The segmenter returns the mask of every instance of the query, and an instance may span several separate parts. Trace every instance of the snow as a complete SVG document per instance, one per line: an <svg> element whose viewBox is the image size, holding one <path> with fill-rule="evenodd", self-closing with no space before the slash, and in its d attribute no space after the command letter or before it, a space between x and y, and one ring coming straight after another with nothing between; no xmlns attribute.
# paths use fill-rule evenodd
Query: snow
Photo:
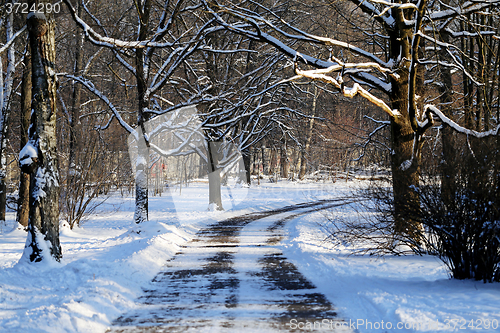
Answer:
<svg viewBox="0 0 500 333"><path fill-rule="evenodd" d="M281 207L295 203L350 194L353 187L364 184L358 181L310 184L284 181L269 183L262 179L261 186L254 185L249 188L232 188L231 193L223 190L223 204L227 211L208 211L208 184L203 182L192 183L180 192L178 188L170 187L170 194L149 198L150 221L139 225L133 224L134 196L115 194L81 227L70 230L65 222L61 224L61 245L63 249L63 258L60 264L49 263L33 264L21 259L27 233L15 225L13 213L8 213L6 225L0 224L0 332L105 332L113 320L137 307L136 300L165 263L204 226L232 216ZM290 219L285 228L288 235L279 245L286 257L337 307L339 315L360 332L379 332L453 331L445 326L454 320L475 321L475 326L486 319L500 321L500 285L469 281L450 280L443 264L434 257L426 256L387 257L383 258L350 255L352 248L335 246L326 240L325 214L341 214L346 217L356 218L355 208L345 205L331 212L315 212ZM235 196L246 197L238 204L232 207L230 193ZM400 322L403 329L387 329L387 322L395 327ZM496 332L495 328L484 329L477 332ZM466 326L464 332L475 331ZM421 324L418 330L410 327ZM384 330L378 329L383 321Z"/></svg>
<svg viewBox="0 0 500 333"><path fill-rule="evenodd" d="M22 149L19 154L19 160L21 165L30 165L33 163L33 159L39 158L38 157L37 149L33 146L31 142L28 142Z"/></svg>
<svg viewBox="0 0 500 333"><path fill-rule="evenodd" d="M46 18L43 12L39 11L30 11L28 15L27 16L27 20L28 20L34 17L35 18L39 20L46 20Z"/></svg>
<svg viewBox="0 0 500 333"><path fill-rule="evenodd" d="M479 281L470 281L450 280L446 269L436 257L428 256L387 256L383 258L353 255L350 247L338 248L323 240L328 236L323 228L318 234L318 222L323 216L321 212L312 214L304 218L292 221L287 226L290 237L282 243L284 253L300 268L302 273L322 290L326 295L339 309L339 313L346 318L353 320L360 332L374 332L369 323L390 323L395 329L398 323L405 323L400 327L416 327L420 324L419 329L386 330L389 332L434 332L439 331L448 332L455 331L445 325L460 327L465 322L465 328L456 331L474 332L498 332L498 329L471 329L470 322L474 321L475 326L486 320L500 322L500 284L485 284ZM356 213L346 212L348 216Z"/></svg>

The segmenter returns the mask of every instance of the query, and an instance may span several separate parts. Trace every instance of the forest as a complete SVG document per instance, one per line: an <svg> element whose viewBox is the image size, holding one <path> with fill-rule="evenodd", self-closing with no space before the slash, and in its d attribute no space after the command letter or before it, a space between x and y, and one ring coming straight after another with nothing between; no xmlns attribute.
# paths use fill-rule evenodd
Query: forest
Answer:
<svg viewBox="0 0 500 333"><path fill-rule="evenodd" d="M135 224L148 223L148 197L161 194L165 185L208 175L210 187L209 209L223 210L220 189L230 168L238 165L241 186L253 186L263 179L320 179L335 182L363 172L373 179L382 178L391 185L374 183L367 192L361 194L379 202L380 219L339 227L338 237L350 240L376 238L375 252L398 252L403 244L410 252L436 254L444 260L455 278L500 281L500 153L500 103L500 38L499 1L399 0L258 0L129 0L116 2L63 0L64 1L4 1L0 10L0 88L0 220L5 220L6 210L16 210L16 220L28 230L27 252L31 261L42 261L46 255L60 261L59 224L61 218L76 227L97 198L111 191L135 192ZM162 172L171 157L182 157L184 167L166 177ZM133 145L135 154L132 160L128 151Z"/></svg>
<svg viewBox="0 0 500 333"><path fill-rule="evenodd" d="M361 332L456 331L459 326L470 332L497 332L500 317L500 0L73 0L0 0L0 332L281 332L324 329Z"/></svg>

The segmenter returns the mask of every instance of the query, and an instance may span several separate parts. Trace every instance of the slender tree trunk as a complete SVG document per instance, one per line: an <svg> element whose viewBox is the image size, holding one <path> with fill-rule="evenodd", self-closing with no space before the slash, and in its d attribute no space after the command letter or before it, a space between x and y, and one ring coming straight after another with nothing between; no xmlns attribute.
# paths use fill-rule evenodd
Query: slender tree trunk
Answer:
<svg viewBox="0 0 500 333"><path fill-rule="evenodd" d="M138 224L144 222L148 220L148 195L149 155L149 151L148 146L141 131L137 143L138 147L138 151L135 170L135 185L136 189L135 206L134 221Z"/></svg>
<svg viewBox="0 0 500 333"><path fill-rule="evenodd" d="M28 129L30 121L31 109L31 93L32 85L31 77L32 73L31 68L31 53L29 49L29 43L28 45L26 55L24 56L23 65L24 65L22 82L21 87L21 123L20 146L24 147L28 141ZM19 192L18 207L16 219L18 223L25 227L28 227L29 215L29 197L30 175L29 173L20 172L20 179Z"/></svg>
<svg viewBox="0 0 500 333"><path fill-rule="evenodd" d="M148 220L148 190L149 168L150 160L149 155L150 147L147 138L145 124L147 120L145 114L147 101L140 99L139 106L139 117L138 121L139 125L138 128L139 132L138 151L138 155L136 163L136 176L135 180L136 192L136 205L134 217L134 221L138 224ZM142 83L137 85L143 87L146 85Z"/></svg>
<svg viewBox="0 0 500 333"><path fill-rule="evenodd" d="M77 145L79 134L79 119L82 85L74 82L72 84L72 93L69 126L69 155L68 162L66 192L70 191L71 192L78 178L76 175L76 155L78 152ZM79 76L83 66L83 45L84 37L79 28L75 36L76 42L75 56L73 69L74 75ZM78 15L81 16L81 5L78 3Z"/></svg>
<svg viewBox="0 0 500 333"><path fill-rule="evenodd" d="M14 44L7 50L7 67L4 80L2 66L0 63L0 73L2 84L0 84L0 89L2 89L0 96L1 101L0 102L1 105L0 110L1 113L0 118L0 220L4 222L6 209L7 189L6 179L7 175L7 155L8 138L11 108L11 97L13 90L13 85L15 69L15 57ZM6 37L7 41L12 40L14 33L13 27L14 19L14 14L11 12L6 19Z"/></svg>
<svg viewBox="0 0 500 333"><path fill-rule="evenodd" d="M243 162L246 174L245 179L247 186L251 186L251 153L249 147L242 152ZM245 72L249 73L254 70L255 66L255 56L252 52L248 52L247 54L246 67ZM241 128L243 131L244 125L249 122L250 117L247 116L242 119ZM252 40L249 41L248 49L253 51L255 48L255 42Z"/></svg>
<svg viewBox="0 0 500 333"><path fill-rule="evenodd" d="M284 178L288 179L289 173L289 159L287 149L286 141L285 139L285 143L281 146L280 151L281 177Z"/></svg>
<svg viewBox="0 0 500 333"><path fill-rule="evenodd" d="M301 150L299 179L301 180L305 177L307 170L307 155L309 154L313 131L314 123L314 118L316 115L317 103L317 99L319 95L317 87L315 85L315 91L313 99L312 110L311 118L309 120L309 124L306 135L306 139L304 147Z"/></svg>
<svg viewBox="0 0 500 333"><path fill-rule="evenodd" d="M20 161L23 172L31 171L30 190L30 206L27 245L24 254L31 261L37 262L50 256L58 262L62 256L59 238L59 177L57 169L56 140L56 100L55 49L55 23L50 12L46 16L40 12L29 13L27 21L32 55L32 111L28 142L20 155Z"/></svg>
<svg viewBox="0 0 500 333"><path fill-rule="evenodd" d="M455 158L456 154L455 139L455 134L452 128L443 122L442 135L442 151L441 174L441 197L446 206L451 205L454 201L456 189L456 167ZM445 115L451 119L453 119L452 102L453 102L452 93L453 90L451 68L442 65L441 72L441 81L442 83L439 87L441 98L442 110ZM439 53L442 60L447 62L451 62L450 57L446 49L444 49ZM449 33L444 29L441 33L441 35L443 42L448 43L450 38Z"/></svg>
<svg viewBox="0 0 500 333"><path fill-rule="evenodd" d="M245 172L245 180L244 178L245 183L249 186L251 185L251 159L252 155L249 148L248 150L248 148L243 151L242 152L242 156Z"/></svg>
<svg viewBox="0 0 500 333"><path fill-rule="evenodd" d="M220 168L218 167L220 142L212 142L207 140L208 154L208 168L209 190L209 210L223 210L222 200L221 195L221 185Z"/></svg>
<svg viewBox="0 0 500 333"><path fill-rule="evenodd" d="M140 132L138 146L138 159L136 165L136 205L134 219L138 224L148 220L148 196L149 158L149 149L150 147L145 126L150 117L147 111L149 104L149 97L147 94L148 69L146 61L148 61L143 49L136 49L135 53L136 57L136 75L138 98L138 129ZM143 6L139 10L140 21L139 40L145 40L148 33L149 21L151 2L146 0Z"/></svg>

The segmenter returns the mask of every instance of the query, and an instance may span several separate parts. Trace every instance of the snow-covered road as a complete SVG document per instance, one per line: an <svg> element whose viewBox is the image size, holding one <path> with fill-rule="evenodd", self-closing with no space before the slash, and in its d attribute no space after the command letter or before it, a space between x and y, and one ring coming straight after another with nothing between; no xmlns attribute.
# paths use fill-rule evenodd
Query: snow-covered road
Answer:
<svg viewBox="0 0 500 333"><path fill-rule="evenodd" d="M79 228L69 229L66 223L61 223L61 241L64 255L61 263L31 263L20 260L26 239L26 232L16 226L14 213L9 213L5 224L0 223L0 333L99 333L135 328L141 317L144 322L139 331L147 332L146 326L157 325L148 332L183 330L217 332L225 330L232 332L287 330L301 332L328 332L334 323L346 323L358 333L470 332L475 333L497 333L500 328L500 283L486 284L479 281L449 280L445 266L434 256L386 256L382 258L352 255L356 248L349 244L332 244L329 221L333 218L360 220L364 206L342 205L319 211L312 207L296 206L300 203L353 197L357 188L366 186L366 182L308 183L281 181L277 183L263 182L250 188L235 188L223 194L224 211L207 211L208 191L207 182L193 182L187 187L170 189L170 193L150 198L150 221L139 226L133 223L134 195L117 192ZM316 329L309 325L319 322L310 320L301 326L299 318L315 318L320 312L322 328ZM156 312L171 325L162 330L152 315ZM294 290L282 281L289 281L293 285L315 285L315 289ZM153 290L160 290L161 299L155 300ZM455 329L451 326L464 324L465 329ZM328 205L337 206L341 201L331 201ZM124 325L126 317L132 321ZM302 303L315 305L309 308Z"/></svg>
<svg viewBox="0 0 500 333"><path fill-rule="evenodd" d="M326 200L300 204L263 212L253 213L227 219L202 230L196 238L182 249L155 278L151 288L137 301L141 304L131 313L126 314L117 319L111 332L264 332L294 331L307 322L321 322L323 327L342 328L342 322L329 300L291 264L276 245L283 237L283 228L286 221L314 211L344 204L344 200Z"/></svg>

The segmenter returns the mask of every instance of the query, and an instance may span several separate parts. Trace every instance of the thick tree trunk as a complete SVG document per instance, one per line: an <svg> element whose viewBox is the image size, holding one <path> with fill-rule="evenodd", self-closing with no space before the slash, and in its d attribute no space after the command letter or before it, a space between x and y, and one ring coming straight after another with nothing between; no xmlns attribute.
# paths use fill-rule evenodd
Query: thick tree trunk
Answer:
<svg viewBox="0 0 500 333"><path fill-rule="evenodd" d="M50 13L46 16L38 12L28 14L27 22L32 54L32 112L28 143L20 153L20 161L23 172L31 172L29 225L27 242L24 254L31 261L37 262L50 257L58 261L63 257L59 241L59 179L56 154L56 100L55 49L55 23Z"/></svg>
<svg viewBox="0 0 500 333"><path fill-rule="evenodd" d="M30 121L31 109L31 100L32 96L31 93L32 85L31 77L32 73L31 68L31 55L29 46L23 61L24 67L21 88L21 123L20 146L24 147L28 141L28 130ZM29 215L29 197L30 175L29 173L20 172L19 196L16 220L20 224L25 227L28 227Z"/></svg>
<svg viewBox="0 0 500 333"><path fill-rule="evenodd" d="M207 141L208 151L208 168L209 190L209 210L224 210L223 208L221 194L221 185L220 168L218 167L219 157L219 152L220 142L215 142Z"/></svg>
<svg viewBox="0 0 500 333"><path fill-rule="evenodd" d="M419 164L418 157L414 157L412 162L414 132L409 122L397 123L391 120L391 139L392 145L391 164L393 183L393 187L395 222L395 232L409 235L411 237L419 235L420 223L409 213L418 207L419 201L415 188L419 183Z"/></svg>
<svg viewBox="0 0 500 333"><path fill-rule="evenodd" d="M392 90L390 96L390 100L392 109L397 109L402 115L396 119L391 119L391 143L392 147L391 162L393 185L394 207L394 212L395 224L394 229L396 234L403 234L407 235L415 241L418 242L420 238L421 225L416 217L410 212L419 207L419 198L415 188L419 186L420 174L420 154L414 155L414 147L415 133L411 125L408 110L408 102L409 84L408 77L411 54L410 50L411 46L411 30L407 28L405 29L400 28L391 37L391 56L395 59L402 59L397 72L399 79L392 79ZM421 143L417 139L417 145Z"/></svg>

